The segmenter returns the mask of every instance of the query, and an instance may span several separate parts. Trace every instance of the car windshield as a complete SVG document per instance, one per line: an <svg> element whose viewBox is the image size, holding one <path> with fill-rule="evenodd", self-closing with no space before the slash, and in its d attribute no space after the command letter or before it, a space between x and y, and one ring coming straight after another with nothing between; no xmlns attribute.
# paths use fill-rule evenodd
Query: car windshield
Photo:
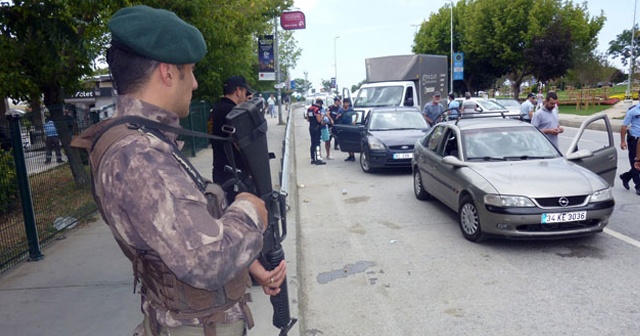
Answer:
<svg viewBox="0 0 640 336"><path fill-rule="evenodd" d="M497 102L486 99L480 99L482 100L477 100L477 104L481 106L484 110L505 110L505 107L498 103Z"/></svg>
<svg viewBox="0 0 640 336"><path fill-rule="evenodd" d="M490 128L466 130L462 131L462 140L465 158L466 161L498 161L555 158L560 157L559 153L546 137L534 128L530 127L517 127L513 128L501 127Z"/></svg>
<svg viewBox="0 0 640 336"><path fill-rule="evenodd" d="M429 128L424 118L418 111L390 111L388 112L374 112L371 116L371 120L369 128L371 130L388 130L411 129L422 129Z"/></svg>
<svg viewBox="0 0 640 336"><path fill-rule="evenodd" d="M403 93L403 86L381 86L377 87L369 87L361 89L355 103L354 107L373 107L396 106L400 106Z"/></svg>
<svg viewBox="0 0 640 336"><path fill-rule="evenodd" d="M497 102L498 103L503 106L508 107L514 107L519 108L520 106L519 102L515 100L509 99L498 99Z"/></svg>

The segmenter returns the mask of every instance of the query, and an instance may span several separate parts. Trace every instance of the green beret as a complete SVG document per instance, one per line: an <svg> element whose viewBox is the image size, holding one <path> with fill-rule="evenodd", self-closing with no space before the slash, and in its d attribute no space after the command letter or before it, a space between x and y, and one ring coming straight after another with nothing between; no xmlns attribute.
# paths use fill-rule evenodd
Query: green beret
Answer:
<svg viewBox="0 0 640 336"><path fill-rule="evenodd" d="M166 10L152 8L144 5L122 8L114 14L108 24L110 30L112 34L112 45L144 57L165 63L176 64L185 64L196 63L202 59L206 53L206 44L200 31L195 27L185 22L172 12Z"/></svg>

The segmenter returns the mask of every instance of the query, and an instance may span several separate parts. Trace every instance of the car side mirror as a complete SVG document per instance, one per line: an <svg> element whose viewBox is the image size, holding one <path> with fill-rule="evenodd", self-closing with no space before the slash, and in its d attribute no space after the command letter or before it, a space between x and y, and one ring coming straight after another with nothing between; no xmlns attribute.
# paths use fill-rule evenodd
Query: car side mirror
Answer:
<svg viewBox="0 0 640 336"><path fill-rule="evenodd" d="M468 166L467 163L464 162L457 158L457 157L449 155L450 156L446 156L440 161L444 164L459 168Z"/></svg>
<svg viewBox="0 0 640 336"><path fill-rule="evenodd" d="M482 113L484 111L483 108L478 106L477 109L476 107L477 112Z"/></svg>

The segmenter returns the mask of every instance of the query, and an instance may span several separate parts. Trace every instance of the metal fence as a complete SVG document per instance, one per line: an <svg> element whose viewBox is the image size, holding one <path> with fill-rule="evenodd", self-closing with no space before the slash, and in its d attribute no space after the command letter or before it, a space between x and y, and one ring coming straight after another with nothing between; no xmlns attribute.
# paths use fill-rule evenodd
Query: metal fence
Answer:
<svg viewBox="0 0 640 336"><path fill-rule="evenodd" d="M9 122L4 118L0 118L0 137L2 148L0 152L0 273L33 256L29 243L44 246L57 238L60 233L84 222L92 220L95 214L96 206L91 193L90 184L78 185L68 161L66 149L61 150L60 162L58 162L55 149L51 150L51 159L47 164L47 139L43 128L49 114L45 110L24 114L20 119L20 134L26 171L26 181L18 179L14 150L11 144ZM67 108L72 119L55 120L54 124L59 131L66 129L77 135L85 129L101 120L101 116L93 111L78 109L73 104L49 108ZM211 105L207 102L193 102L189 118L181 119L181 127L206 133L208 116ZM25 206L19 192L20 183L27 184L33 206L32 210L37 234L36 243L27 233L29 229L29 218L24 218ZM208 146L207 139L180 136L179 140L186 141L182 152L193 157L199 150ZM85 155L83 168L89 174Z"/></svg>

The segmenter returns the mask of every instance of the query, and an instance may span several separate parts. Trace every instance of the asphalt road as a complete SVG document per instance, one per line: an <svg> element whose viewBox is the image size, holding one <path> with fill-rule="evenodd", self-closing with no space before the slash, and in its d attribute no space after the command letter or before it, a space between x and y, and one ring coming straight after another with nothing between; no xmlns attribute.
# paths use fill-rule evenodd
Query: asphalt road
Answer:
<svg viewBox="0 0 640 336"><path fill-rule="evenodd" d="M323 166L309 165L309 134L301 111L294 111L295 152L297 165L294 181L298 185L297 254L302 335L640 335L640 270L637 266L640 259L640 233L637 216L640 211L640 197L616 184L615 188L616 207L606 232L587 238L546 241L519 241L491 240L477 244L466 241L459 231L455 213L437 201L422 202L414 198L410 170L395 170L374 174L364 174L356 162L344 162L347 153L335 153L336 159ZM585 145L590 141L596 145L603 133L590 130ZM568 147L573 129L568 128L560 140L561 147ZM619 169L627 169L626 152L619 151ZM618 146L619 134L613 134Z"/></svg>

